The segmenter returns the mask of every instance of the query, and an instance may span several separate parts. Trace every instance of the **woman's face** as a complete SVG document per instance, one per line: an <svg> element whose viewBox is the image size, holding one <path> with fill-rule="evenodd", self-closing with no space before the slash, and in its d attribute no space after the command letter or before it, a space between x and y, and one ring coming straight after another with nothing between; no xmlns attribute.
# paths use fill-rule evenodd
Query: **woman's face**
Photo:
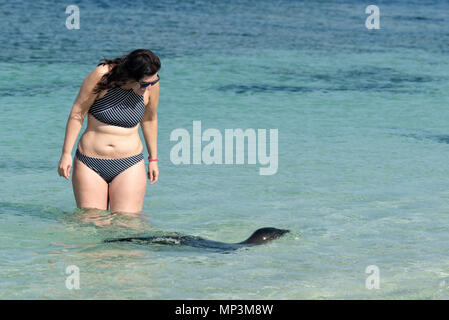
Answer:
<svg viewBox="0 0 449 320"><path fill-rule="evenodd" d="M149 76L145 76L139 81L135 81L129 82L129 86L134 90L134 92L140 95L143 95L147 89L155 85L156 83L148 85L143 88L141 86L146 84L151 83L158 80L158 75L156 72L156 74Z"/></svg>

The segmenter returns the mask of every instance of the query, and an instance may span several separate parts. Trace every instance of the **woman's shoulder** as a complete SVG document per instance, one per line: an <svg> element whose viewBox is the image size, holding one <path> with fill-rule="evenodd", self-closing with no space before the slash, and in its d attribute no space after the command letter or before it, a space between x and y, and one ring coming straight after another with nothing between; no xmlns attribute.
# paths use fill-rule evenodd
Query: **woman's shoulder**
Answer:
<svg viewBox="0 0 449 320"><path fill-rule="evenodd" d="M112 69L113 65L109 64L101 64L97 66L92 72L93 73L100 77L106 74Z"/></svg>
<svg viewBox="0 0 449 320"><path fill-rule="evenodd" d="M105 74L109 73L113 66L106 64L100 64L93 69L88 76L88 77L90 80L92 87L95 87L101 80Z"/></svg>

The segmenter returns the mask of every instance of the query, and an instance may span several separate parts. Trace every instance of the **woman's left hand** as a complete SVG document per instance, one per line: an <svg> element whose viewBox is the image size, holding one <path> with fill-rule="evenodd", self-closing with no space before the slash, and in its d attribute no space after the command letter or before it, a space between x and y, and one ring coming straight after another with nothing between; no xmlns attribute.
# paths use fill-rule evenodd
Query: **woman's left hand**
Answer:
<svg viewBox="0 0 449 320"><path fill-rule="evenodd" d="M152 184L156 183L158 179L159 173L157 162L158 161L150 161L148 165L148 177L152 182L149 183Z"/></svg>

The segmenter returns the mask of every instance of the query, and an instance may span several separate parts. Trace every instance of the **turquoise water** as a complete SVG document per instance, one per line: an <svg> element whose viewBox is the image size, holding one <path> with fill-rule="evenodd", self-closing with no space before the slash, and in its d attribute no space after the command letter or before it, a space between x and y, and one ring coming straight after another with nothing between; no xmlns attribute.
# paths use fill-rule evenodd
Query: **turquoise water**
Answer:
<svg viewBox="0 0 449 320"><path fill-rule="evenodd" d="M365 5L351 0L337 5L327 1L177 2L159 2L79 1L81 23L79 31L65 29L65 4L24 1L20 3L3 3L0 15L0 110L0 299L449 299L449 225L449 184L448 73L448 5L442 1L414 2L378 2L381 12L381 30L365 29ZM162 59L158 142L160 178L155 185L148 186L142 216L130 217L107 211L89 215L76 207L70 182L57 175L66 121L82 81L103 55L110 58L140 47L152 49ZM202 129L279 129L279 168L275 175L259 175L260 165L172 165L170 133L180 127L192 132L193 121L201 121ZM211 250L176 246L101 243L105 238L179 232L227 242L243 241L256 229L265 226L291 229L290 234L266 245L225 254ZM80 271L80 290L66 289L66 267L76 265ZM380 272L380 289L366 289L366 266L376 265Z"/></svg>

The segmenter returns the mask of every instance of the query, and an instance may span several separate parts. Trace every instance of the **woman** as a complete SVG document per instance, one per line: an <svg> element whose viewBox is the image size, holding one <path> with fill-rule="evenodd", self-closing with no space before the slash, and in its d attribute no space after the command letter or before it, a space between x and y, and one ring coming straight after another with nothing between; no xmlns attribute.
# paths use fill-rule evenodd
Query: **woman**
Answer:
<svg viewBox="0 0 449 320"><path fill-rule="evenodd" d="M138 49L122 57L113 60L105 59L85 78L73 106L67 123L62 154L58 167L59 175L69 179L72 162L72 149L83 123L84 118L88 113L88 125L78 144L73 165L72 187L78 208L94 208L102 210L110 210L116 212L136 213L141 212L147 184L142 142L137 131L140 123L149 153L148 177L153 185L158 179L157 152L157 109L159 94L159 77L157 73L161 67L160 59L150 50Z"/></svg>

